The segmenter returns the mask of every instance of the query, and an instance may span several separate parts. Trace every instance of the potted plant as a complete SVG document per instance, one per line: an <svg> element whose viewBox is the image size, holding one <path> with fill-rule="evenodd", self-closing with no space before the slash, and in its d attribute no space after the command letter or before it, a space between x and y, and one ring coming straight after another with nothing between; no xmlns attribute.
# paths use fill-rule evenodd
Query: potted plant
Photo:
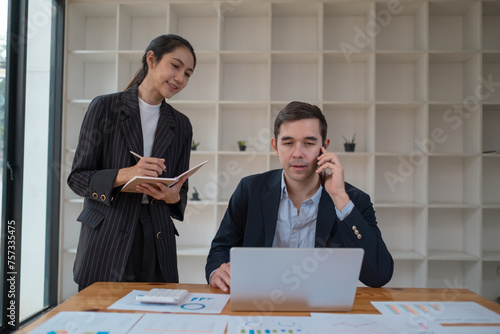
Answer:
<svg viewBox="0 0 500 334"><path fill-rule="evenodd" d="M193 191L191 199L193 201L198 201L200 200L198 191L197 191L196 187L193 187Z"/></svg>
<svg viewBox="0 0 500 334"><path fill-rule="evenodd" d="M200 143L199 142L195 142L194 138L191 145L191 150L196 151L196 150Z"/></svg>
<svg viewBox="0 0 500 334"><path fill-rule="evenodd" d="M356 146L355 139L355 132L351 140L348 140L346 137L342 136L344 140L344 146L345 152L354 152L355 150L355 144Z"/></svg>
<svg viewBox="0 0 500 334"><path fill-rule="evenodd" d="M238 143L239 150L241 151L245 151L246 149L246 141L244 140L240 140L236 143Z"/></svg>

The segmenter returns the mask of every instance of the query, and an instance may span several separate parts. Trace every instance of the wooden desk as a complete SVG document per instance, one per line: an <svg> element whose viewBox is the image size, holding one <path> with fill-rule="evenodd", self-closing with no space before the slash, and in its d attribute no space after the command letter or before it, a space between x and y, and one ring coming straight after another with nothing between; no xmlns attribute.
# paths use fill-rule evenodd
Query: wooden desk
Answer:
<svg viewBox="0 0 500 334"><path fill-rule="evenodd" d="M100 282L92 285L59 305L55 308L32 323L18 331L17 333L27 333L59 312L66 311L122 312L134 312L130 311L109 310L106 308L133 290L149 290L153 288L173 288L186 289L192 292L222 294L222 291L204 284L172 284L150 283L116 283ZM500 314L500 305L490 301L466 289L435 289L413 288L367 288L359 287L356 293L353 309L350 313L380 314L372 305L370 301L438 301L443 302L466 301L473 301L487 308ZM309 316L310 312L266 312L265 315L298 316ZM256 312L231 312L229 302L220 314L229 315L239 315L256 314ZM134 313L144 313L139 310Z"/></svg>

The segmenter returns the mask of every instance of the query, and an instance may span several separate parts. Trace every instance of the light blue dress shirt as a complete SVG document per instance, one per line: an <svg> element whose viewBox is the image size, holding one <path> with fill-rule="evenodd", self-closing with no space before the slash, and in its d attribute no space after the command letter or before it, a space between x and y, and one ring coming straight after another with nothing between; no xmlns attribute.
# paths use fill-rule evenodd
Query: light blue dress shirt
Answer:
<svg viewBox="0 0 500 334"><path fill-rule="evenodd" d="M282 174L280 203L278 213L277 224L272 246L277 247L302 248L315 248L316 224L319 203L321 195L324 186L320 186L316 193L311 198L301 202L301 207L299 212L294 206L288 195L283 172ZM336 207L337 218L342 221L348 216L354 207L354 205L351 200L340 212Z"/></svg>

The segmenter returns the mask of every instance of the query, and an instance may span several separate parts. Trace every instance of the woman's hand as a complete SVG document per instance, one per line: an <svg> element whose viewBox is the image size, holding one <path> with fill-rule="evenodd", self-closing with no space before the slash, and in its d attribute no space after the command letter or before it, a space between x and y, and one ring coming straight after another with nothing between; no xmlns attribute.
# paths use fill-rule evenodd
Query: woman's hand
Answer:
<svg viewBox="0 0 500 334"><path fill-rule="evenodd" d="M136 176L140 176L157 177L162 174L166 167L164 163L165 159L162 159L150 157L142 157L136 165L130 167L119 169L114 184L114 188L125 184L131 179Z"/></svg>
<svg viewBox="0 0 500 334"><path fill-rule="evenodd" d="M136 186L136 190L140 192L148 195L158 200L162 200L169 204L173 204L179 202L181 198L179 193L182 186L189 176L186 174L174 185L172 187L168 187L165 185L159 182L154 185L152 184L141 184Z"/></svg>

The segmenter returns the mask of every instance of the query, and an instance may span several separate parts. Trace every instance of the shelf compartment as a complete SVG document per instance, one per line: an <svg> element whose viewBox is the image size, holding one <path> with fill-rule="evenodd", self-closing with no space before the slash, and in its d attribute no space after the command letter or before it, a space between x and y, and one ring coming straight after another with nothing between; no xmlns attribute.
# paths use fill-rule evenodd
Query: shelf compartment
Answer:
<svg viewBox="0 0 500 334"><path fill-rule="evenodd" d="M427 66L427 55L419 52L409 52L407 53L376 53L376 59L375 90L376 94L375 97L378 102L423 102L426 98Z"/></svg>
<svg viewBox="0 0 500 334"><path fill-rule="evenodd" d="M479 157L430 156L429 159L429 166L428 195L430 204L444 205L448 204L463 205L479 205L480 193L480 170L481 162Z"/></svg>
<svg viewBox="0 0 500 334"><path fill-rule="evenodd" d="M398 255L403 259L423 259L426 254L427 239L426 234L427 211L423 208L382 208L376 207L376 213L378 225L382 233L383 238L389 250L393 256Z"/></svg>
<svg viewBox="0 0 500 334"><path fill-rule="evenodd" d="M124 90L128 85L133 78L135 74L138 70L142 68L142 58L143 52L128 51L130 52L119 52L118 57L118 62L117 66L118 70L117 75L118 76L117 81L118 90Z"/></svg>
<svg viewBox="0 0 500 334"><path fill-rule="evenodd" d="M478 261L460 261L438 260L428 260L428 271L427 288L432 288L449 289L447 294L442 295L442 301L455 301L457 291L454 289L468 289L478 294L480 293L481 279L481 263Z"/></svg>
<svg viewBox="0 0 500 334"><path fill-rule="evenodd" d="M219 166L217 174L217 184L219 191L219 201L228 201L242 178L253 174L262 173L268 171L266 156L264 155L258 155L249 153L246 154L219 155Z"/></svg>
<svg viewBox="0 0 500 334"><path fill-rule="evenodd" d="M463 209L441 208L428 208L428 243L429 259L450 260L474 260L479 259L481 252L480 248L481 230L481 211L478 209Z"/></svg>
<svg viewBox="0 0 500 334"><path fill-rule="evenodd" d="M310 54L294 53L292 54L272 54L271 85L271 99L274 101L285 101L289 102L297 100L312 103L319 100L319 56L314 53Z"/></svg>
<svg viewBox="0 0 500 334"><path fill-rule="evenodd" d="M483 209L482 226L482 244L483 258L487 253L493 258L496 256L497 261L500 261L500 244L498 238L500 235L500 209Z"/></svg>
<svg viewBox="0 0 500 334"><path fill-rule="evenodd" d="M399 154L394 156L376 156L375 163L375 194L374 198L375 203L380 204L390 203L390 205L395 206L399 204L409 205L414 204L425 204L425 184L426 176L425 169L427 162L425 157L416 159L412 156Z"/></svg>
<svg viewBox="0 0 500 334"><path fill-rule="evenodd" d="M88 108L88 104L84 103L69 103L66 105L65 118L65 145L66 149L76 149L78 142L80 129L86 112Z"/></svg>
<svg viewBox="0 0 500 334"><path fill-rule="evenodd" d="M391 280L385 287L391 288L402 287L407 287L424 288L426 285L426 281L427 271L426 262L422 260L406 260L398 259L393 252L394 261L394 271L393 276Z"/></svg>
<svg viewBox="0 0 500 334"><path fill-rule="evenodd" d="M78 244L79 234L74 232L75 227L79 228L81 223L77 221L77 219L81 212L83 208L83 203L70 202L68 200L65 204L65 209L63 213L61 230L62 236L62 242L61 247L64 249L69 249L73 247Z"/></svg>
<svg viewBox="0 0 500 334"><path fill-rule="evenodd" d="M373 101L374 63L374 57L373 53L363 53L356 55L352 55L347 60L345 54L341 53L326 53L323 58L323 100L329 101L350 102L360 102Z"/></svg>
<svg viewBox="0 0 500 334"><path fill-rule="evenodd" d="M323 50L341 50L348 53L352 52L357 53L361 51L374 50L373 25L375 23L370 15L374 8L373 4L369 3L325 3L323 10L324 15L323 22Z"/></svg>
<svg viewBox="0 0 500 334"><path fill-rule="evenodd" d="M190 284L207 284L205 276L205 271L206 259L209 250L207 249L205 255L186 255L181 251L180 254L178 249L177 255L180 257L178 261L179 281L183 283Z"/></svg>
<svg viewBox="0 0 500 334"><path fill-rule="evenodd" d="M189 118L193 128L193 140L200 143L196 151L210 151L214 152L217 151L217 136L218 130L216 106L214 103L192 104L177 104L173 101L172 106L184 114Z"/></svg>
<svg viewBox="0 0 500 334"><path fill-rule="evenodd" d="M500 79L500 53L484 53L483 56L482 77L481 80L482 87L481 96L480 96L483 100L483 102L490 103L500 103L500 89L499 85Z"/></svg>
<svg viewBox="0 0 500 334"><path fill-rule="evenodd" d="M345 181L362 190L370 194L373 192L372 179L372 170L371 166L373 162L371 158L365 155L347 154L339 154L339 158L341 162L344 167L344 177Z"/></svg>
<svg viewBox="0 0 500 334"><path fill-rule="evenodd" d="M402 50L406 51L415 50L425 50L427 43L427 6L425 2L417 1L412 3L407 2L399 6L394 6L394 3L376 3L376 14L374 18L374 23L377 27L376 32L376 48L379 50Z"/></svg>
<svg viewBox="0 0 500 334"><path fill-rule="evenodd" d="M482 270L482 290L481 295L486 298L492 301L497 302L500 297L500 277L499 275L500 261L492 262L488 261L483 263Z"/></svg>
<svg viewBox="0 0 500 334"><path fill-rule="evenodd" d="M500 150L500 134L498 130L498 126L500 123L500 104L495 105L483 105L482 130L482 152L488 152Z"/></svg>
<svg viewBox="0 0 500 334"><path fill-rule="evenodd" d="M429 122L427 138L425 144L426 151L430 154L471 154L479 152L480 142L479 133L480 135L480 105L456 104L431 104L429 107Z"/></svg>
<svg viewBox="0 0 500 334"><path fill-rule="evenodd" d="M417 104L415 105L377 104L375 112L375 152L400 153L406 154L409 152L415 152L422 149L416 144L424 142L426 137L425 132L426 106ZM396 140L393 138L399 138Z"/></svg>
<svg viewBox="0 0 500 334"><path fill-rule="evenodd" d="M344 141L343 136L350 140L356 133L356 152L374 152L371 136L372 131L371 122L373 118L373 106L366 104L362 104L356 105L339 103L341 104L325 104L323 107L323 113L329 126L327 135L331 140L329 150L336 152L344 152Z"/></svg>
<svg viewBox="0 0 500 334"><path fill-rule="evenodd" d="M194 174L189 177L189 193L188 198L189 200L192 196L194 186L198 190L200 201L198 202L192 201L189 203L194 203L197 209L203 208L204 206L208 206L215 201L217 197L216 172L216 158L215 154L205 153L207 154L201 154L191 155L190 160L190 167L193 167L207 160L210 161Z"/></svg>
<svg viewBox="0 0 500 334"><path fill-rule="evenodd" d="M225 54L221 55L221 99L225 101L269 101L269 79L270 75L269 62L270 62L268 54L261 53L248 55L249 54Z"/></svg>
<svg viewBox="0 0 500 334"><path fill-rule="evenodd" d="M174 96L171 100L200 101L218 101L218 88L217 81L219 77L218 74L218 61L216 53L197 53L197 64L192 76L190 78L188 85L179 93Z"/></svg>
<svg viewBox="0 0 500 334"><path fill-rule="evenodd" d="M479 82L480 55L476 53L466 52L460 53L431 53L429 56L429 100L432 102L460 102L464 101L468 104L477 104L479 101L476 92Z"/></svg>
<svg viewBox="0 0 500 334"><path fill-rule="evenodd" d="M67 99L72 100L81 99L90 100L99 95L113 93L117 91L116 82L116 53L112 52L94 53L87 53L73 53L69 54L67 67L72 69L67 73Z"/></svg>
<svg viewBox="0 0 500 334"><path fill-rule="evenodd" d="M215 218L215 209L213 205L200 206L188 205L186 208L184 216L184 221L181 222L174 219L175 226L179 233L177 240L177 244L181 245L184 247L198 247L201 245L210 245L212 239L216 232L214 225L206 223L208 218L213 219Z"/></svg>
<svg viewBox="0 0 500 334"><path fill-rule="evenodd" d="M481 35L480 16L481 8L479 2L463 1L454 1L453 6L445 2L429 2L429 50L480 50Z"/></svg>
<svg viewBox="0 0 500 334"><path fill-rule="evenodd" d="M493 1L482 1L483 8L482 13L482 32L483 44L482 46L483 50L500 50L500 40L498 37L498 31L500 31L500 3Z"/></svg>
<svg viewBox="0 0 500 334"><path fill-rule="evenodd" d="M500 169L500 155L495 154L491 156L484 156L483 160L482 169L482 192L483 204L490 205L500 205L500 180L498 176Z"/></svg>
<svg viewBox="0 0 500 334"><path fill-rule="evenodd" d="M214 51L219 49L219 25L218 8L212 3L176 3L170 5L169 16L169 33L177 34L188 40L196 52L209 50Z"/></svg>
<svg viewBox="0 0 500 334"><path fill-rule="evenodd" d="M239 104L236 103L232 104L226 104L220 105L219 151L233 151L235 152L239 150L237 142L245 139L247 148L246 149L247 152L269 152L269 141L267 141L269 134L267 106L257 104L253 105Z"/></svg>
<svg viewBox="0 0 500 334"><path fill-rule="evenodd" d="M319 16L319 8L320 4L302 3L286 3L282 4L276 3L272 3L272 21L271 42L272 50L288 51L292 50L297 51L315 51L319 50L320 33Z"/></svg>
<svg viewBox="0 0 500 334"><path fill-rule="evenodd" d="M157 37L166 33L167 29L168 6L165 4L159 4L156 6L145 6L142 4L123 4L119 6L118 25L118 50L137 50L144 51L152 40ZM147 26L147 29L142 28Z"/></svg>
<svg viewBox="0 0 500 334"><path fill-rule="evenodd" d="M221 25L222 35L222 41L221 50L227 50L250 51L266 51L270 50L271 40L271 22L270 15L271 9L269 4L253 4L240 2L232 7L230 3L221 5L221 10L223 14Z"/></svg>
<svg viewBox="0 0 500 334"><path fill-rule="evenodd" d="M67 20L68 26L68 31L66 35L72 37L66 39L67 43L67 49L71 51L80 50L117 50L117 22L118 4L100 4L97 10L94 4L78 3L80 4L69 4Z"/></svg>

